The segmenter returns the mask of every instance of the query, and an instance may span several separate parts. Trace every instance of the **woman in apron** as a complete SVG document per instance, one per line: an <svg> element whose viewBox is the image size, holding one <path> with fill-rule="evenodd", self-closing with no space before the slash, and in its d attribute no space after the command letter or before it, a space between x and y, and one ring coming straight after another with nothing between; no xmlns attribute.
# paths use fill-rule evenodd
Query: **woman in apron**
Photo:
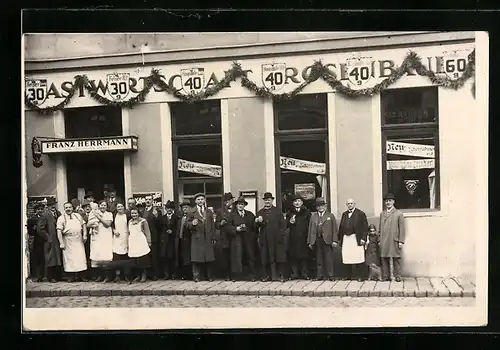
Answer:
<svg viewBox="0 0 500 350"><path fill-rule="evenodd" d="M136 282L145 282L147 278L147 270L151 265L150 250L151 252L151 233L147 222L144 218L140 217L137 208L132 208L130 211L131 218L128 224L129 235L128 248L128 256L132 259L136 277L133 281Z"/></svg>
<svg viewBox="0 0 500 350"><path fill-rule="evenodd" d="M107 272L106 265L113 261L113 231L111 226L113 221L113 216L111 212L107 211L107 201L101 200L98 205L98 210L91 210L87 226L93 228L90 246L90 252L91 266L96 270L96 282L101 282L104 278L104 282L110 282L109 274Z"/></svg>
<svg viewBox="0 0 500 350"><path fill-rule="evenodd" d="M68 282L73 282L79 280L87 280L79 273L87 269L86 255L85 252L84 243L87 239L87 231L85 222L78 213L73 212L73 205L70 201L64 204L64 213L57 220L56 226L58 238L62 252L64 271L70 275Z"/></svg>
<svg viewBox="0 0 500 350"><path fill-rule="evenodd" d="M127 264L128 256L128 238L129 240L128 222L131 217L125 212L125 208L123 203L120 202L116 204L116 213L113 220L113 262L116 266L115 271L115 282L119 282L122 274L126 281L128 281L129 271Z"/></svg>

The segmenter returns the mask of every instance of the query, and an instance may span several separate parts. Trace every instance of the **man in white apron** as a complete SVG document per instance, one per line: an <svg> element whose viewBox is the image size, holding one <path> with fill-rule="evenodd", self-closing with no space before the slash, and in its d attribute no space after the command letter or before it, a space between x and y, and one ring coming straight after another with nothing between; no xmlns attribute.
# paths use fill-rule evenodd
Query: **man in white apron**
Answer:
<svg viewBox="0 0 500 350"><path fill-rule="evenodd" d="M64 204L64 212L57 220L56 226L58 238L62 252L64 271L70 275L68 282L72 282L78 280L84 280L84 276L80 276L80 272L87 270L87 264L84 243L87 239L87 230L85 222L80 214L73 212L73 205L70 201Z"/></svg>
<svg viewBox="0 0 500 350"><path fill-rule="evenodd" d="M366 279L368 273L364 264L365 258L365 251L364 246L367 240L368 226L367 218L365 213L357 208L355 202L351 197L345 202L348 209L342 215L339 230L339 238L342 249L342 261L344 265L345 274L345 278L352 280L357 279L361 281Z"/></svg>

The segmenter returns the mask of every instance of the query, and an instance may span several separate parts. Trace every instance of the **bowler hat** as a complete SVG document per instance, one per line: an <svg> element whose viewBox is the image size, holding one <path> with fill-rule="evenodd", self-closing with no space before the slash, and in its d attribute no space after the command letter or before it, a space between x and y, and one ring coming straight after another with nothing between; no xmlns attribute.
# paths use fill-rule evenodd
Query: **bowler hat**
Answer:
<svg viewBox="0 0 500 350"><path fill-rule="evenodd" d="M322 198L317 198L316 201L316 206L318 206L325 205L326 203L326 201Z"/></svg>
<svg viewBox="0 0 500 350"><path fill-rule="evenodd" d="M303 202L303 198L300 195L296 194L292 194L290 197L290 199L292 202L298 199L302 200Z"/></svg>
<svg viewBox="0 0 500 350"><path fill-rule="evenodd" d="M175 209L175 207L176 207L174 202L170 200L168 200L165 204L165 208Z"/></svg>
<svg viewBox="0 0 500 350"><path fill-rule="evenodd" d="M83 208L87 206L90 206L90 202L86 199L84 199L81 205L82 209Z"/></svg>
<svg viewBox="0 0 500 350"><path fill-rule="evenodd" d="M244 203L245 206L249 204L248 203L245 199L245 198L241 196L236 200L236 204L240 203Z"/></svg>
<svg viewBox="0 0 500 350"><path fill-rule="evenodd" d="M193 199L195 200L199 197L204 197L204 198L206 197L204 193L198 193L194 195Z"/></svg>
<svg viewBox="0 0 500 350"><path fill-rule="evenodd" d="M266 199L274 199L276 198L272 195L273 194L269 192L265 192L263 196L264 201Z"/></svg>
<svg viewBox="0 0 500 350"><path fill-rule="evenodd" d="M108 185L107 190L109 192L115 192L116 190L115 186L113 185Z"/></svg>
<svg viewBox="0 0 500 350"><path fill-rule="evenodd" d="M41 202L36 202L33 207L34 210L37 210L39 208L43 208L46 206Z"/></svg>
<svg viewBox="0 0 500 350"><path fill-rule="evenodd" d="M53 197L49 197L47 200L47 205L53 205L57 203L57 200Z"/></svg>
<svg viewBox="0 0 500 350"><path fill-rule="evenodd" d="M228 193L225 193L223 197L223 201L225 202L229 200L234 199L234 197L232 193L230 192L226 192Z"/></svg>
<svg viewBox="0 0 500 350"><path fill-rule="evenodd" d="M387 193L384 197L383 200L387 200L390 199L395 200L395 196L391 193Z"/></svg>
<svg viewBox="0 0 500 350"><path fill-rule="evenodd" d="M84 199L86 199L90 197L94 197L92 191L87 191L85 197L84 195Z"/></svg>
<svg viewBox="0 0 500 350"><path fill-rule="evenodd" d="M180 207L187 206L192 206L191 201L187 199L185 199L180 203Z"/></svg>

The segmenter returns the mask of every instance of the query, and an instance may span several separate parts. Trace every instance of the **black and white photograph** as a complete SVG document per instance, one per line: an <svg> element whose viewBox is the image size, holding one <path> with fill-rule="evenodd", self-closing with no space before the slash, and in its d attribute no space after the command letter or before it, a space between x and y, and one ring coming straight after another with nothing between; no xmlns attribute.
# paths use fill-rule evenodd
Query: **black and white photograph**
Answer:
<svg viewBox="0 0 500 350"><path fill-rule="evenodd" d="M488 121L488 33L468 31L397 31L393 32L301 31L297 32L232 32L24 33L22 40L22 166L23 326L25 330L75 330L342 327L479 326L487 324L488 254L488 191L487 187Z"/></svg>

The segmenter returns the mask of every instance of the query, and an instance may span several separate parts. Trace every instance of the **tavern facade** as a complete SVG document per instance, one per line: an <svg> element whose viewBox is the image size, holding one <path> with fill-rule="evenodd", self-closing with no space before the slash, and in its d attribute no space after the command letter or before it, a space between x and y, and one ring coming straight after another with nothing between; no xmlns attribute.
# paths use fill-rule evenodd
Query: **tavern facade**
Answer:
<svg viewBox="0 0 500 350"><path fill-rule="evenodd" d="M220 208L224 191L245 195L254 213L261 205L262 193L269 191L276 194L278 207L286 210L288 194L300 193L312 209L315 198L324 197L337 218L344 211L346 198L353 197L377 227L383 193L391 191L396 195L396 206L404 211L408 228L404 267L408 276L475 276L474 242L470 240L467 215L478 174L476 168L464 165L463 159L474 160L474 149L467 140L475 129L468 121L468 111L474 110L473 77L457 90L436 85L413 70L397 81L392 81L381 91L371 91L400 65L412 50L437 77L459 78L465 73L470 55L475 50L475 34L471 32L438 33L434 32L402 33L359 34L350 38L332 37L296 42L280 41L278 36L272 45L261 43L220 47L135 53L124 49L120 55L45 60L36 56L37 35L27 39L33 59L25 61L26 97L40 108L56 106L72 94L71 101L62 109L43 116L32 108L26 108L24 117L27 197L55 196L60 205L73 198L81 198L90 190L98 199L105 184L114 184L121 198L140 197L152 192L158 202L172 199L179 202L201 192L206 194L209 207ZM153 69L158 69L163 80L173 91L187 95L218 86L236 62L255 85L277 94L292 92L307 80L315 62L320 61L343 86L366 92L365 96L354 98L335 91L322 78L305 86L294 99L278 101L259 97L236 78L216 94L195 103L182 102L156 84L133 109L103 104L105 100L118 102L140 97ZM90 89L74 88L78 75L88 77ZM91 40L75 35L74 40Z"/></svg>

